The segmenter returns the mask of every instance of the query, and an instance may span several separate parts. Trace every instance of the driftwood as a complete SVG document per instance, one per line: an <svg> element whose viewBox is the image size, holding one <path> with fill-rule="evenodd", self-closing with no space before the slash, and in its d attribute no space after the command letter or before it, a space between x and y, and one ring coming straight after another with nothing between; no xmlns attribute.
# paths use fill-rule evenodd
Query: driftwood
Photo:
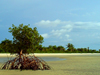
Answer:
<svg viewBox="0 0 100 75"><path fill-rule="evenodd" d="M48 67L48 64L43 60L35 56L36 55L30 56L28 55L27 57L26 54L23 54L22 51L18 54L17 54L16 58L13 59L8 61L3 65L2 65L1 69L18 69L22 70L26 69L26 70L30 69L35 70L50 70L51 69L49 65Z"/></svg>

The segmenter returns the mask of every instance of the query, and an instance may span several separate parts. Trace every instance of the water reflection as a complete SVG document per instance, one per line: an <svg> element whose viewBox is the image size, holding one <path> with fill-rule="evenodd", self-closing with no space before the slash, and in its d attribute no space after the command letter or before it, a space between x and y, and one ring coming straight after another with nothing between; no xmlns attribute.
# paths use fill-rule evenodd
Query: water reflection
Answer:
<svg viewBox="0 0 100 75"><path fill-rule="evenodd" d="M57 61L66 60L66 59L54 57L37 57L44 60L45 61ZM14 59L14 57L10 58L4 57L0 57L0 63L7 62L9 60Z"/></svg>

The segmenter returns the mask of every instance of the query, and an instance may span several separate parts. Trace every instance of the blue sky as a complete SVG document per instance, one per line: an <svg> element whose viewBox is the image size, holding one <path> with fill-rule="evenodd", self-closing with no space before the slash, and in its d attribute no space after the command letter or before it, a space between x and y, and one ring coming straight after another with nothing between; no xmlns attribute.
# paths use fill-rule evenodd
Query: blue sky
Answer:
<svg viewBox="0 0 100 75"><path fill-rule="evenodd" d="M6 38L12 40L12 34L8 32L8 28L12 26L12 24L16 25L17 26L22 23L25 25L31 24L30 25L30 27L35 28L33 27L37 27L38 32L44 37L44 41L42 45L45 46L53 45L57 45L57 46L61 45L65 47L68 43L72 43L73 44L75 48L79 48L90 47L90 49L94 49L99 50L100 48L100 1L98 0L0 0L0 41L4 40Z"/></svg>

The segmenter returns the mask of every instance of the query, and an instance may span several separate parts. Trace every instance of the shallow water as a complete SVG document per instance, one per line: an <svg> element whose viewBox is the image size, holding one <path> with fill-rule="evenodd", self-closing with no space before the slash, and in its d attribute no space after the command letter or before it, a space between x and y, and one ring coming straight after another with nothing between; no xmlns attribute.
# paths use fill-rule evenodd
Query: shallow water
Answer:
<svg viewBox="0 0 100 75"><path fill-rule="evenodd" d="M57 61L66 60L66 59L54 57L40 57L42 58L38 57L39 58L45 61ZM9 57L0 57L0 63L7 62L9 60L14 59L14 57L10 58L12 57L7 58Z"/></svg>

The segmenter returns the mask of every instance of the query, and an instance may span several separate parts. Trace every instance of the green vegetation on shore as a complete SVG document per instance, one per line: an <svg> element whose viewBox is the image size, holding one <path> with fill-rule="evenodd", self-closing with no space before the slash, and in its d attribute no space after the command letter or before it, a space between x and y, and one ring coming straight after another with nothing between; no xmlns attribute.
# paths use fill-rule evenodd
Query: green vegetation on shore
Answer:
<svg viewBox="0 0 100 75"><path fill-rule="evenodd" d="M67 49L62 46L58 46L54 45L55 46L50 45L47 47L45 47L41 45L37 46L35 49L31 50L33 49L27 50L29 53L34 53L32 52L37 53L100 53L99 51L94 50L86 48L80 48L68 47ZM8 39L6 39L0 43L0 53L13 53L11 51L17 52L16 51L16 50L13 46L12 41ZM69 42L68 44L70 44Z"/></svg>
<svg viewBox="0 0 100 75"><path fill-rule="evenodd" d="M88 48L90 47L86 48L75 48L73 44L69 43L66 45L66 48L62 47L64 46L59 46L53 45L55 46L49 45L48 47L42 46L43 41L43 37L40 35L39 34L36 27L33 28L33 29L29 27L29 25L22 26L24 25L22 24L20 24L19 27L17 27L14 25L12 25L12 29L10 26L9 30L10 34L11 32L13 36L13 41L8 39L6 39L2 41L1 40L0 47L0 53L16 53L21 51L22 49L24 53L100 53L100 49L99 51L90 49Z"/></svg>

